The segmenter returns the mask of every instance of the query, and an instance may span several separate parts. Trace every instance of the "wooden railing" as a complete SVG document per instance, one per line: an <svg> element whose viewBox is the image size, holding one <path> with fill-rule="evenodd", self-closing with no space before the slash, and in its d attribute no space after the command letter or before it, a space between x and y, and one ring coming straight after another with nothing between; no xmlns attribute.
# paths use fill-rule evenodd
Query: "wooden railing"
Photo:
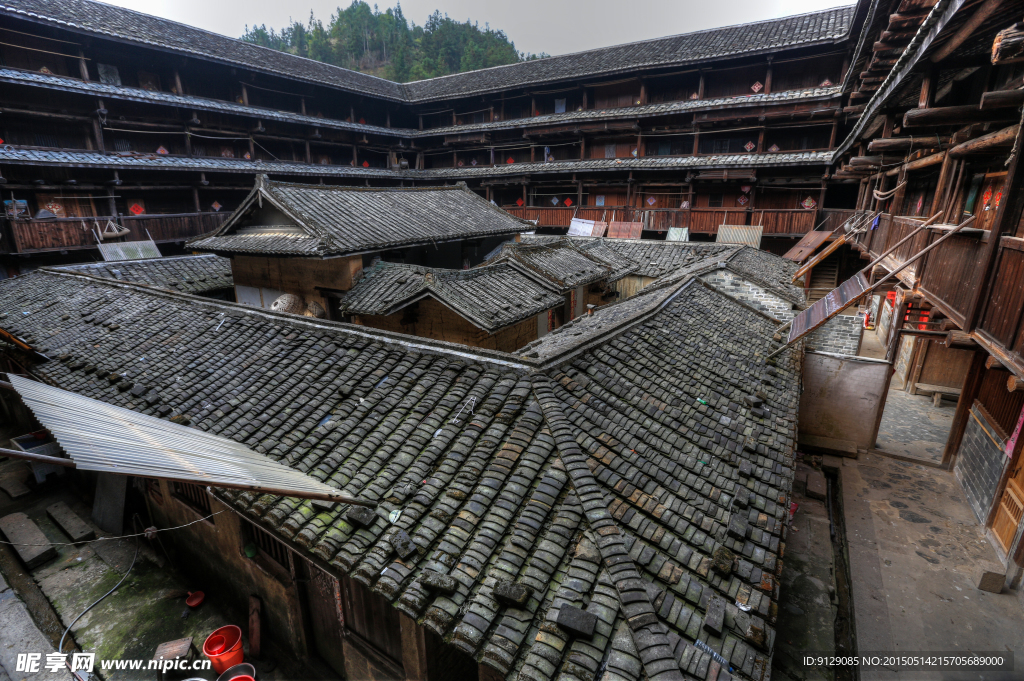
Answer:
<svg viewBox="0 0 1024 681"><path fill-rule="evenodd" d="M503 206L505 210L514 216L534 221L541 227L568 227L573 217L589 220L643 221L645 230L666 231L671 227L688 227L692 233L716 234L720 225L762 225L764 234L775 235L793 235L804 234L814 229L818 218L817 211L800 209L792 210L771 209L705 208L681 209L641 209L618 206L577 208L565 207L531 207Z"/></svg>
<svg viewBox="0 0 1024 681"><path fill-rule="evenodd" d="M113 220L130 231L123 239L129 241L152 239L157 242L183 241L214 230L226 220L230 213L196 213L165 215L150 215L123 217L60 218L48 220L18 219L6 220L6 235L10 251L16 253L44 252L96 248L97 244L94 231L102 229L109 220Z"/></svg>
<svg viewBox="0 0 1024 681"><path fill-rule="evenodd" d="M818 212L819 230L832 232L847 222L860 211L852 209L823 209Z"/></svg>

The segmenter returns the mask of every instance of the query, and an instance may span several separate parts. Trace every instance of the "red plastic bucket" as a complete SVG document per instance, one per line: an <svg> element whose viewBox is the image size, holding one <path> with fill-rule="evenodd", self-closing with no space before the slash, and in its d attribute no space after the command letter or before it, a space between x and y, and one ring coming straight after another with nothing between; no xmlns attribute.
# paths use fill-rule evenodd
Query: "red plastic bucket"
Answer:
<svg viewBox="0 0 1024 681"><path fill-rule="evenodd" d="M213 631L203 644L203 653L210 659L212 667L218 674L222 674L229 668L242 662L244 657L242 646L241 629L235 625L228 625Z"/></svg>

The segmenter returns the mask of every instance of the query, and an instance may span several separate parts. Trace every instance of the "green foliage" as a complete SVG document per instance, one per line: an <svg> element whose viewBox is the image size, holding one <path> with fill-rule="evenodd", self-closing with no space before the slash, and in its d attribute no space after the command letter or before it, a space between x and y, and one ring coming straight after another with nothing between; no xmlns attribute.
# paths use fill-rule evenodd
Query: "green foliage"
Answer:
<svg viewBox="0 0 1024 681"><path fill-rule="evenodd" d="M263 24L246 28L242 40L319 61L380 76L399 82L406 82L523 61L548 56L520 53L504 32L468 21L461 23L436 10L421 27L406 19L399 4L383 11L360 0L355 0L345 9L339 8L326 25L311 13L306 25L296 21L278 31Z"/></svg>

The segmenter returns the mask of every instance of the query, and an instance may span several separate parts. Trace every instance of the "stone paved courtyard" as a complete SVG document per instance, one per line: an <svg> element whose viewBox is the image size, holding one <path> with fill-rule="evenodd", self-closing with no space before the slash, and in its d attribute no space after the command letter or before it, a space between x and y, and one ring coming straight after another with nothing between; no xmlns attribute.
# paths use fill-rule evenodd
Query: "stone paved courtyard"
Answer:
<svg viewBox="0 0 1024 681"><path fill-rule="evenodd" d="M875 447L883 452L935 464L940 464L956 408L956 402L944 400L939 407L933 406L931 395L912 395L901 390L890 388Z"/></svg>

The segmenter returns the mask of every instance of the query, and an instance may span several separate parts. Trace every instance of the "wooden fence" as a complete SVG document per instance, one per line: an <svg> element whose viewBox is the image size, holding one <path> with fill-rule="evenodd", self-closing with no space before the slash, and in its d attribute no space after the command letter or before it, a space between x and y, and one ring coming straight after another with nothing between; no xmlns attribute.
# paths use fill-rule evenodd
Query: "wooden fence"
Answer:
<svg viewBox="0 0 1024 681"><path fill-rule="evenodd" d="M29 253L96 248L97 244L94 232L102 229L110 219L118 222L130 232L123 238L128 241L151 239L159 243L187 240L216 229L231 215L227 212L219 213L199 213L160 215L127 216L119 218L103 217L81 218L60 218L48 220L14 219L5 221L6 240L11 253Z"/></svg>

